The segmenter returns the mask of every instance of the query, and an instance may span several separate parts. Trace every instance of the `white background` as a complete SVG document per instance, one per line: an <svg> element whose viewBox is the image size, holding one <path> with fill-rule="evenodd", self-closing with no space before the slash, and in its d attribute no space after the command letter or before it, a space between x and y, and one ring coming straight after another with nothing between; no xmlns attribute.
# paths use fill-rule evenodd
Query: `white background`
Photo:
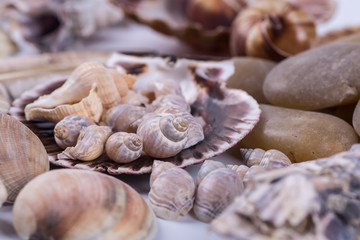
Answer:
<svg viewBox="0 0 360 240"><path fill-rule="evenodd" d="M120 26L101 30L97 35L83 42L75 42L74 48L78 50L93 49L129 51L156 51L161 53L184 54L191 53L191 49L173 38L164 36L156 33L149 28L126 21L120 24ZM221 237L208 230L208 225L200 222L193 217L192 212L190 214L176 221L165 221L158 218L158 231L156 237L157 240L204 239L211 240L222 239ZM360 26L360 0L339 0L338 9L334 17L328 23L318 26L318 33L323 34L331 30L339 29L346 26ZM0 211L0 240L18 239L12 227L11 210L11 206L6 204ZM147 194L149 190L149 174L139 176L120 176L119 178L133 186L147 201ZM216 158L231 163L236 163L239 161L226 153ZM195 177L200 165L195 166L191 166L186 169Z"/></svg>

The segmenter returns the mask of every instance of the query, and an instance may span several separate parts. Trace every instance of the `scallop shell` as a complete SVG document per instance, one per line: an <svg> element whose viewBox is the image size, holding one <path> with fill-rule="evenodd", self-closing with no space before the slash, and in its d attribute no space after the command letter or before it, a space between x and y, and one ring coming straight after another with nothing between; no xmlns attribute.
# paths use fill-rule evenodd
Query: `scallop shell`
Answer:
<svg viewBox="0 0 360 240"><path fill-rule="evenodd" d="M135 160L140 157L143 148L142 139L137 135L132 133L122 132L116 132L110 136L106 142L105 149L107 156L112 160L119 163L127 163Z"/></svg>
<svg viewBox="0 0 360 240"><path fill-rule="evenodd" d="M254 99L241 90L225 88L226 81L234 72L233 60L199 60L162 56L136 56L121 54L114 54L108 61L108 67L115 67L119 73L135 74L137 80L132 88L138 92L146 90L148 83L161 79L174 79L179 82L182 93L186 101L191 107L191 113L202 125L204 132L204 140L193 146L183 150L174 157L167 160L181 167L203 162L204 160L220 154L236 144L242 138L249 133L259 120L260 110L258 105ZM133 162L126 164L119 164L102 157L90 162L86 162L74 160L59 160L56 155L62 151L55 143L53 136L54 125L45 121L27 122L24 118L24 106L42 95L51 93L55 89L64 81L57 78L56 81L36 86L35 88L24 93L14 101L9 113L28 125L40 138L44 143L49 155L49 160L56 165L69 168L79 168L104 172L112 174L140 174L151 172L154 158L143 156ZM57 53L53 56L55 62Z"/></svg>
<svg viewBox="0 0 360 240"><path fill-rule="evenodd" d="M5 186L8 192L7 201L12 203L23 186L33 178L49 170L49 163L46 151L43 145L37 136L28 128L15 119L0 112L0 156L1 154L0 163L0 180Z"/></svg>
<svg viewBox="0 0 360 240"><path fill-rule="evenodd" d="M34 238L39 239L92 239L96 240L125 239L133 240L154 239L156 231L156 220L153 213L141 196L127 184L113 177L90 171L70 169L62 169L48 172L34 179L21 192L15 202L13 210L14 226L18 235L24 239Z"/></svg>
<svg viewBox="0 0 360 240"><path fill-rule="evenodd" d="M45 119L56 123L60 121L67 116L72 115L80 115L85 116L96 122L99 121L103 111L103 106L100 98L97 93L97 89L96 85L93 85L92 89L88 92L88 96L87 96L82 99L78 103L72 104L67 104L59 105L54 108L44 108L39 105L38 106L30 104L25 107L25 116L28 121L36 119ZM41 101L45 100L44 97Z"/></svg>

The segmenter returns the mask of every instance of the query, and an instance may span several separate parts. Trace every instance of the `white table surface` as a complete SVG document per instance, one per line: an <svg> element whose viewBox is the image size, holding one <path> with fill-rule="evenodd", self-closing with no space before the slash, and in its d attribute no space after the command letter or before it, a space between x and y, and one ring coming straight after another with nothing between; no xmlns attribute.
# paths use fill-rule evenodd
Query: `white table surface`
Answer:
<svg viewBox="0 0 360 240"><path fill-rule="evenodd" d="M101 30L94 36L83 42L75 42L74 49L79 50L107 50L130 51L155 51L160 53L177 54L190 54L194 51L174 38L165 36L157 33L147 27L136 24L130 21L126 21L117 26ZM224 239L208 229L208 225L199 221L191 214L190 214L176 221L167 221L158 219L158 231L155 239L159 240L202 239L213 240ZM332 30L339 29L346 26L360 26L360 0L338 0L339 5L335 16L328 22L318 27L318 33L322 34ZM0 240L12 240L19 239L14 231L12 224L12 205L5 205L0 210ZM118 177L132 186L147 200L147 194L149 190L149 173L141 176L129 176L125 175ZM226 153L215 158L228 163L238 163L238 160ZM195 177L200 165L185 168Z"/></svg>

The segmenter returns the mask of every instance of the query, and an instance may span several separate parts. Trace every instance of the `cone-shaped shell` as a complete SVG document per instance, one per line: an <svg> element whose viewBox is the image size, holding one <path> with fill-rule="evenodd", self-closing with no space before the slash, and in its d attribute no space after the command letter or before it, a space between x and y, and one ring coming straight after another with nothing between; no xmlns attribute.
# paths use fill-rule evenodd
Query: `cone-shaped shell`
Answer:
<svg viewBox="0 0 360 240"><path fill-rule="evenodd" d="M171 157L175 155L181 151L184 147L187 141L188 122L185 118L170 114L152 114L148 117L145 116L145 120L142 121L137 130L137 134L142 138L143 142L143 150L149 155L156 158L164 158Z"/></svg>
<svg viewBox="0 0 360 240"><path fill-rule="evenodd" d="M103 105L101 104L101 100L97 93L95 84L94 87L88 92L88 96L84 97L80 102L73 104L68 104L58 105L57 107L48 109L47 108L37 107L28 108L25 114L27 121L40 118L41 119L46 119L53 122L58 122L67 116L72 115L80 115L85 116L96 122L98 122L102 114L103 110Z"/></svg>
<svg viewBox="0 0 360 240"><path fill-rule="evenodd" d="M58 154L58 159L68 159L88 161L93 160L99 157L104 151L106 141L112 132L110 127L106 126L91 125L82 129L80 132L77 143L75 147L69 147L65 149L62 153Z"/></svg>
<svg viewBox="0 0 360 240"><path fill-rule="evenodd" d="M141 156L142 148L142 142L141 138L137 135L132 133L122 132L116 132L110 136L106 142L105 151L108 157L112 160L119 163L127 163L135 160Z"/></svg>
<svg viewBox="0 0 360 240"><path fill-rule="evenodd" d="M24 239L91 239L95 240L126 239L132 240L153 239L155 234L156 228L155 218L151 210L141 196L133 189L123 182L115 178L100 173L82 170L66 169L50 171L38 177L28 184L20 194L14 205L13 213L15 230Z"/></svg>
<svg viewBox="0 0 360 240"><path fill-rule="evenodd" d="M193 202L195 191L195 184L193 179L190 174L183 169L176 167L169 168L165 167L163 172L161 173L153 180L149 194L149 202L156 216L163 219L175 219L188 213L193 206ZM161 167L161 164L157 164L157 166L152 167Z"/></svg>
<svg viewBox="0 0 360 240"><path fill-rule="evenodd" d="M15 119L5 114L1 113L0 114L0 180L6 187L8 194L7 201L13 202L19 192L24 186L29 181L36 176L49 170L49 163L47 153L43 145L37 136L32 131Z"/></svg>
<svg viewBox="0 0 360 240"><path fill-rule="evenodd" d="M84 116L76 115L69 115L56 124L54 130L54 137L56 142L58 146L64 149L68 147L75 146L81 129L88 126L96 124L90 119Z"/></svg>

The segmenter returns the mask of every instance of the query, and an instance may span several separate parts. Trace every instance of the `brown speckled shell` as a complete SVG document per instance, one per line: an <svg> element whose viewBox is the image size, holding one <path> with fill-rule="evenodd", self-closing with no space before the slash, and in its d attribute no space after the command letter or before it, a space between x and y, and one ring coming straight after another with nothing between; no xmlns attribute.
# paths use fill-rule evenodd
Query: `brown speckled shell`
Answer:
<svg viewBox="0 0 360 240"><path fill-rule="evenodd" d="M231 60L217 61L192 60L173 57L135 56L116 54L108 64L114 66L125 73L135 74L137 78L136 85L142 76L145 78L151 75L156 68L152 68L147 65L159 63L169 68L168 75L174 71L177 62L181 64L185 63L190 66L184 70L188 71L188 78L181 80L182 91L188 90L184 97L190 105L192 115L202 120L204 132L204 140L189 148L183 150L173 158L165 159L178 166L183 167L203 162L205 160L222 153L234 145L249 133L259 120L260 110L256 101L242 90L229 89L225 88L225 82L232 73L234 66ZM24 106L43 94L48 94L63 84L63 78L36 87L24 93L14 101L10 111L11 115L21 121L37 134L44 144L48 153L50 162L56 165L68 168L79 168L109 173L114 175L121 174L141 174L151 172L153 158L146 156L127 164L119 164L107 159L103 155L94 161L85 162L74 160L58 160L56 156L62 151L56 144L53 137L54 124L46 121L35 121L27 122L24 117ZM141 66L146 66L134 72L132 66Z"/></svg>

